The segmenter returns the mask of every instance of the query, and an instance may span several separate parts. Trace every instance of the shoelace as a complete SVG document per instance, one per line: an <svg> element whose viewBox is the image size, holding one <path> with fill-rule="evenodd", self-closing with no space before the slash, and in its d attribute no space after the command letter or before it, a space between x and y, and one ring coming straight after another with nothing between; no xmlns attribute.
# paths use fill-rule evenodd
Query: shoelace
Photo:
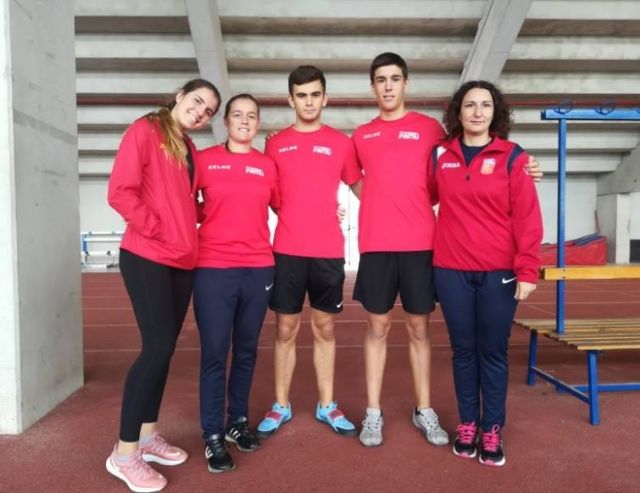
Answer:
<svg viewBox="0 0 640 493"><path fill-rule="evenodd" d="M243 437L251 434L247 421L242 421L244 422L237 422L233 424L234 431L233 435L237 437Z"/></svg>
<svg viewBox="0 0 640 493"><path fill-rule="evenodd" d="M374 416L366 415L365 419L362 423L365 430L366 431L377 431L380 426L379 425L382 416Z"/></svg>
<svg viewBox="0 0 640 493"><path fill-rule="evenodd" d="M153 440L144 448L156 452L160 454L167 452L170 446L164 438L157 434L156 434Z"/></svg>
<svg viewBox="0 0 640 493"><path fill-rule="evenodd" d="M421 413L418 413L418 418L421 422L428 430L433 430L438 428L439 427L439 423L437 419L438 418L428 417Z"/></svg>
<svg viewBox="0 0 640 493"><path fill-rule="evenodd" d="M130 467L132 474L136 479L144 479L151 476L159 474L142 458L142 454L139 449L131 460Z"/></svg>
<svg viewBox="0 0 640 493"><path fill-rule="evenodd" d="M457 426L456 431L458 439L461 443L465 444L469 444L474 443L477 432L477 427L474 421L470 423L463 423Z"/></svg>
<svg viewBox="0 0 640 493"><path fill-rule="evenodd" d="M227 453L226 445L223 439L219 438L213 439L206 442L214 456L218 456L223 455Z"/></svg>
<svg viewBox="0 0 640 493"><path fill-rule="evenodd" d="M494 425L490 432L486 432L482 434L483 448L488 451L492 452L497 450L499 446L500 442L500 428L498 425Z"/></svg>

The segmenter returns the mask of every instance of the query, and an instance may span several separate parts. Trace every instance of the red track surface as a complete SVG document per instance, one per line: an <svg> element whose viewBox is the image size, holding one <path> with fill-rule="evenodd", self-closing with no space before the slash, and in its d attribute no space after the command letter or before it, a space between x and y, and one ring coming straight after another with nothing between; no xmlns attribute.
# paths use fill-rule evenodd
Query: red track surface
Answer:
<svg viewBox="0 0 640 493"><path fill-rule="evenodd" d="M540 381L532 388L524 384L529 333L515 328L511 338L508 424L504 434L507 466L495 469L455 457L449 448L431 447L410 423L413 394L400 309L390 337L383 396L385 443L377 449L364 449L356 438L342 438L314 420L316 398L310 331L303 326L298 348L298 365L292 388L294 419L256 453L246 455L231 449L238 467L233 473L210 475L204 462L198 416L198 336L191 313L187 319L172 366L161 415L164 436L186 449L192 456L186 464L174 468L158 466L170 481L166 492L244 491L259 492L387 491L562 492L607 492L638 491L640 482L637 447L640 442L640 393L607 393L601 396L602 425L595 427L588 425L588 406ZM121 385L139 344L133 316L118 274L84 274L85 386L21 436L0 436L0 492L125 492L127 487L104 470L104 462L117 436ZM366 404L362 342L366 324L363 309L351 300L352 280L347 281L345 312L338 318L336 396L347 415L358 422ZM640 316L640 282L589 281L568 283L568 317ZM448 340L440 311L432 316L433 364L432 400L445 428L452 433L457 423ZM262 334L251 403L251 420L255 424L273 400L272 367L273 315L269 315ZM542 339L539 365L572 382L585 381L584 354ZM601 358L600 375L603 381L640 381L640 352L608 352ZM521 305L517 316L533 318L554 316L553 284L543 284L527 303Z"/></svg>

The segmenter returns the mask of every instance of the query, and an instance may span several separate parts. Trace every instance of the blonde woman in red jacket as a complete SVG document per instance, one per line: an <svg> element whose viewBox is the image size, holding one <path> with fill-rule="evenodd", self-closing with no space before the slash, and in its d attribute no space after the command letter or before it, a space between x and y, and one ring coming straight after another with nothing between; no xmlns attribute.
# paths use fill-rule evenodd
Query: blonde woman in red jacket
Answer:
<svg viewBox="0 0 640 493"><path fill-rule="evenodd" d="M171 359L186 313L192 290L193 272L198 254L195 199L196 169L192 160L196 149L186 133L206 127L220 106L220 93L209 81L195 78L184 85L170 103L134 122L125 133L116 156L108 188L108 202L127 222L120 249L120 268L135 314L142 341L141 352L131 367L125 381L120 422L120 439L106 463L107 470L126 483L132 491L145 492L160 491L168 481L146 463L152 461L165 465L177 465L187 460L187 452L169 444L157 433L157 418Z"/></svg>
<svg viewBox="0 0 640 493"><path fill-rule="evenodd" d="M445 116L448 139L433 152L429 182L431 197L440 203L434 241L434 275L436 290L448 328L453 354L454 380L460 418L453 450L457 456L471 458L477 455L480 440L479 461L485 465L502 466L506 463L502 442L502 430L505 424L508 371L508 340L517 302L526 299L535 288L539 266L538 251L542 237L542 219L536 190L532 178L526 171L528 156L518 145L506 140L511 126L510 109L499 90L488 81L471 81L462 85L452 98Z"/></svg>

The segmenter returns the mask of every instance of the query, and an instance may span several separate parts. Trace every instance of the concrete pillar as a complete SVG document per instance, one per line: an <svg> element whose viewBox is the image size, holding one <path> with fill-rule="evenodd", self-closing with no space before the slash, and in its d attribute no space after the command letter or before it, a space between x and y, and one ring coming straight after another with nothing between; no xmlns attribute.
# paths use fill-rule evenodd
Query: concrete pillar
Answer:
<svg viewBox="0 0 640 493"><path fill-rule="evenodd" d="M607 237L608 245L608 256L607 261L610 263L629 263L630 259L630 231L631 201L630 194L608 194L597 196L597 207L598 217L601 233Z"/></svg>
<svg viewBox="0 0 640 493"><path fill-rule="evenodd" d="M77 161L77 131L75 97L74 0L0 0L0 116L0 270L0 433L19 433L44 415L83 384L81 288L79 246L79 185Z"/></svg>

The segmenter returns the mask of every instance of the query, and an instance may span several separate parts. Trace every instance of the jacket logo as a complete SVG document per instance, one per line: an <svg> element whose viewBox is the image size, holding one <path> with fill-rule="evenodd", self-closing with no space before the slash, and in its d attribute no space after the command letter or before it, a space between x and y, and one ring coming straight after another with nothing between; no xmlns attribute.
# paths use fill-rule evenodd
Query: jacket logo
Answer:
<svg viewBox="0 0 640 493"><path fill-rule="evenodd" d="M481 174L486 175L492 174L494 171L496 162L495 159L491 158L485 158L481 166Z"/></svg>
<svg viewBox="0 0 640 493"><path fill-rule="evenodd" d="M420 140L420 135L418 132L404 131L400 131L398 135L398 138L402 140Z"/></svg>
<svg viewBox="0 0 640 493"><path fill-rule="evenodd" d="M362 136L363 140L366 140L378 137L382 134L381 133L380 131L375 131L377 132L369 133Z"/></svg>
<svg viewBox="0 0 640 493"><path fill-rule="evenodd" d="M458 162L445 162L441 164L441 169L449 169L458 168L462 165Z"/></svg>
<svg viewBox="0 0 640 493"><path fill-rule="evenodd" d="M246 166L245 169L245 173L259 176L263 177L264 176L264 172L262 169L255 167L250 166Z"/></svg>
<svg viewBox="0 0 640 493"><path fill-rule="evenodd" d="M283 153L292 151L297 150L297 145L293 145L284 147L278 149L278 153Z"/></svg>
<svg viewBox="0 0 640 493"><path fill-rule="evenodd" d="M332 149L328 147L322 146L313 146L312 152L315 153L330 156L332 155Z"/></svg>
<svg viewBox="0 0 640 493"><path fill-rule="evenodd" d="M209 171L210 170L231 170L231 165L227 164L212 164L208 166Z"/></svg>

